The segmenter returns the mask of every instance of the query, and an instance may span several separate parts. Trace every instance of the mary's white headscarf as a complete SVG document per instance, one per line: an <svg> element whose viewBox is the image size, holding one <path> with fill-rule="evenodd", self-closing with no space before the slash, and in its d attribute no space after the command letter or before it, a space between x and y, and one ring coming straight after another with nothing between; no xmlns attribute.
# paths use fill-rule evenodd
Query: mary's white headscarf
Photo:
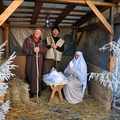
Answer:
<svg viewBox="0 0 120 120"><path fill-rule="evenodd" d="M84 92L86 87L87 81L87 66L82 54L82 52L78 51L77 51L74 56L73 60L72 61L74 65L74 66L77 70L77 75L79 79L83 84L83 90L82 90L84 94ZM75 57L76 54L80 55L80 56L76 61ZM66 68L64 72L66 71L70 64L69 64L67 68Z"/></svg>

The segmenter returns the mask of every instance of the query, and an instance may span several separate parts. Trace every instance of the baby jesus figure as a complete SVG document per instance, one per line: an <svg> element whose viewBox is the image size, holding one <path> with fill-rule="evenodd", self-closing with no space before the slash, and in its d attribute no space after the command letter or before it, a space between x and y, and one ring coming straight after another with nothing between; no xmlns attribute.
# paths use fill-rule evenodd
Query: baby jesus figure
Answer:
<svg viewBox="0 0 120 120"><path fill-rule="evenodd" d="M64 79L64 77L62 73L61 72L57 72L57 70L53 67L50 72L47 78L45 79L52 81L52 82L61 83Z"/></svg>

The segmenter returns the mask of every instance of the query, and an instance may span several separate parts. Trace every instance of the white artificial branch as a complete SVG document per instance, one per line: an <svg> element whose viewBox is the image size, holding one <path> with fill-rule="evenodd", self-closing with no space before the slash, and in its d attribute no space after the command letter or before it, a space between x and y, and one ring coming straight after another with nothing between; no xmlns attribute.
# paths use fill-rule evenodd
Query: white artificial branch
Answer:
<svg viewBox="0 0 120 120"><path fill-rule="evenodd" d="M0 66L0 82L4 80L4 79L7 80L11 78L9 77L13 77L16 75L12 73L11 72L10 70L15 69L15 67L19 67L16 65L12 65L14 64L10 65L13 61L12 60L16 57L15 52L9 57L9 59L5 61L5 63Z"/></svg>
<svg viewBox="0 0 120 120"><path fill-rule="evenodd" d="M94 73L92 72L87 75L89 75L89 79L87 80L91 81L89 80L95 78L95 82L96 80L97 82L98 78L101 85L102 83L105 88L108 84L108 88L109 88L113 89L112 84L112 82L109 78L114 75L110 72L104 71L101 73Z"/></svg>
<svg viewBox="0 0 120 120"><path fill-rule="evenodd" d="M0 83L0 96L5 96L6 91L8 87L8 84L6 83Z"/></svg>
<svg viewBox="0 0 120 120"><path fill-rule="evenodd" d="M5 63L4 62L1 66L0 64L0 96L5 96L6 91L8 87L8 84L3 82L4 80L8 80L7 81L11 78L9 77L13 77L16 75L10 72L12 71L9 70L16 69L14 68L19 66L12 64L10 63L14 62L12 60L16 57L15 52L9 57L10 58L6 60ZM4 104L2 100L0 100L0 103L3 103L1 107L0 105L0 120L5 120L5 115L8 111L10 107L10 102L8 101L5 103ZM0 58L1 58L1 54L5 53L2 51L6 50L2 48L6 45L6 42L8 41L5 41L0 47ZM1 60L0 61L1 63Z"/></svg>
<svg viewBox="0 0 120 120"><path fill-rule="evenodd" d="M103 84L106 88L107 84L109 89L110 88L112 89L112 93L113 93L112 97L115 96L120 93L120 41L119 39L117 44L115 41L113 41L107 44L100 48L99 49L100 51L104 51L108 49L109 49L110 53L111 51L114 58L115 56L115 61L113 65L114 67L113 73L109 72L105 71L107 72L103 71L102 73L90 73L89 79L90 81L90 79L95 77L95 79L96 81L99 77L99 81L101 85L103 82ZM109 79L111 76L112 80L112 81Z"/></svg>
<svg viewBox="0 0 120 120"><path fill-rule="evenodd" d="M0 118L1 120L5 120L5 114L9 111L10 105L9 99L8 101L7 101L1 106L0 107Z"/></svg>

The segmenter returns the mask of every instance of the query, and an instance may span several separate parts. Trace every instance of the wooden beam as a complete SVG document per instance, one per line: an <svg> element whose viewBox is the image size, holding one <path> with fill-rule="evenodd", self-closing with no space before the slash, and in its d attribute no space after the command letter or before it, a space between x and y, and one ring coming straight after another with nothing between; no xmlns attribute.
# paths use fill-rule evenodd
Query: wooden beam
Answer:
<svg viewBox="0 0 120 120"><path fill-rule="evenodd" d="M30 22L30 20L8 20L8 22ZM60 22L62 23L69 24L73 24L73 22ZM45 21L44 21L38 21L36 22L45 23ZM53 21L49 22L52 23L53 23Z"/></svg>
<svg viewBox="0 0 120 120"><path fill-rule="evenodd" d="M96 23L100 26L98 27L102 28L104 31L105 29L105 31L109 36L109 33L107 29L102 23L100 20L99 22Z"/></svg>
<svg viewBox="0 0 120 120"><path fill-rule="evenodd" d="M39 16L39 14L43 4L43 2L36 0L34 9L31 21L31 24L36 24L37 20Z"/></svg>
<svg viewBox="0 0 120 120"><path fill-rule="evenodd" d="M38 1L50 3L55 3L68 4L73 4L82 5L86 5L86 4L85 0L38 0ZM117 6L117 4L113 4L115 3L118 3L120 1L118 0L111 0L113 1L110 0L109 0L106 2L93 1L91 2L97 6ZM25 0L23 1L30 2L35 2L35 0ZM12 1L14 0L10 0L8 1ZM111 2L115 2L113 3Z"/></svg>
<svg viewBox="0 0 120 120"><path fill-rule="evenodd" d="M75 40L74 51L74 55L76 53L77 49L77 29L75 29L75 38L74 42Z"/></svg>
<svg viewBox="0 0 120 120"><path fill-rule="evenodd" d="M2 14L5 9L3 1L4 0L0 0L0 14ZM4 23L1 25L4 30L4 24L3 26ZM5 22L8 23L8 21Z"/></svg>
<svg viewBox="0 0 120 120"><path fill-rule="evenodd" d="M45 2L59 3L72 4L82 5L86 5L86 1L84 0L39 0ZM113 3L105 2L93 1L91 2L97 6L119 6L117 4Z"/></svg>
<svg viewBox="0 0 120 120"><path fill-rule="evenodd" d="M94 30L100 28L101 27L101 28L105 29L105 27L103 28L103 25L100 20L99 22L88 25L83 27L78 28L78 32L81 32L82 31L84 27L87 27L86 31ZM114 18L114 25L119 24L120 24L120 16L118 16ZM108 21L108 20L107 19L107 21ZM106 30L106 32L107 32L107 31ZM102 27L101 26L102 25Z"/></svg>
<svg viewBox="0 0 120 120"><path fill-rule="evenodd" d="M2 0L0 0L0 14L2 14L5 9L4 5Z"/></svg>
<svg viewBox="0 0 120 120"><path fill-rule="evenodd" d="M0 27L8 18L16 9L24 0L22 0L18 1L14 0L9 6L0 16Z"/></svg>
<svg viewBox="0 0 120 120"><path fill-rule="evenodd" d="M110 62L110 72L114 73L114 70L115 58L111 57Z"/></svg>
<svg viewBox="0 0 120 120"><path fill-rule="evenodd" d="M44 27L44 25L35 25L23 24L7 24L7 26L22 27ZM75 29L76 28L80 28L77 26L78 27L74 26L64 26L60 25L57 27L64 28L71 28ZM53 27L53 25L50 26Z"/></svg>
<svg viewBox="0 0 120 120"><path fill-rule="evenodd" d="M114 29L114 7L111 7L110 10L110 19L109 19L111 27ZM110 42L112 42L115 36L110 35Z"/></svg>
<svg viewBox="0 0 120 120"><path fill-rule="evenodd" d="M110 16L109 20L112 27L114 28L114 7L111 7L110 12ZM108 68L109 66L108 70L111 71L112 71L113 67L113 61L111 60L112 56L113 55L109 52L108 56L109 54L108 58L109 57L107 61L109 62L107 62L108 64ZM110 35L109 35L108 39L109 37L109 40L107 41L112 42L114 38L114 36Z"/></svg>
<svg viewBox="0 0 120 120"><path fill-rule="evenodd" d="M8 18L31 18L31 16L22 16L12 15ZM74 18L66 18L63 20L75 20L76 22L77 19L73 17ZM37 17L40 19L45 19L47 17L41 16ZM50 19L57 19L57 17L50 17Z"/></svg>
<svg viewBox="0 0 120 120"><path fill-rule="evenodd" d="M5 30L5 28L6 22L5 22L1 25L4 30Z"/></svg>
<svg viewBox="0 0 120 120"><path fill-rule="evenodd" d="M86 2L88 5L93 11L96 15L101 21L103 24L107 29L110 34L114 36L114 30L113 29L104 17L96 7L92 2L87 0Z"/></svg>
<svg viewBox="0 0 120 120"><path fill-rule="evenodd" d="M117 3L119 3L120 1L120 0L112 0L112 2Z"/></svg>
<svg viewBox="0 0 120 120"><path fill-rule="evenodd" d="M81 40L82 40L84 34L87 28L87 26L83 28L82 33L81 33L77 42L77 48L78 46L79 45Z"/></svg>
<svg viewBox="0 0 120 120"><path fill-rule="evenodd" d="M9 54L8 56L9 43L9 26L6 25L5 28L5 41L7 41L6 46L6 57L8 60Z"/></svg>
<svg viewBox="0 0 120 120"><path fill-rule="evenodd" d="M76 6L77 5L73 5L71 4L69 5L68 5L64 11L62 13L57 19L57 21L56 21L52 24L57 25L70 13Z"/></svg>

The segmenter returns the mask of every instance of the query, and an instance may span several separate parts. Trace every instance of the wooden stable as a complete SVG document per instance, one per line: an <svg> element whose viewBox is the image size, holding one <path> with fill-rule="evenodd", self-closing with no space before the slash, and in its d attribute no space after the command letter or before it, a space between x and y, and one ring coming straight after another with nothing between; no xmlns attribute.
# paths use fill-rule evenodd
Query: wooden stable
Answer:
<svg viewBox="0 0 120 120"><path fill-rule="evenodd" d="M45 19L46 12L41 12L42 10L51 11L61 11L61 13L53 12L49 12L49 15L56 15L59 17L51 17L51 28L53 25L57 25L62 28L68 28L75 29L75 51L76 51L84 35L85 31L99 28L99 27L105 30L109 37L109 41L112 41L114 38L114 24L116 24L120 23L120 19L118 18L114 19L114 11L115 7L118 7L119 0L105 0L102 2L98 1L84 0L35 0L10 0L8 0L12 2L8 5L4 5L4 1L2 0L0 2L0 14L1 12L0 19L0 26L4 29L5 33L5 40L7 40L8 41L6 47L6 60L9 56L8 55L8 50L9 44L8 46L9 40L9 28L13 26L16 27L34 27L38 26L40 27L44 27L44 25L39 25L36 23L42 23L46 22L38 19ZM20 77L24 77L24 71L23 69L25 65L25 57L18 56L15 58L14 65L17 61L20 66L13 72L17 75L18 73ZM43 6L44 3L52 4L56 4L60 5L64 4L67 6L64 8L44 7ZM114 61L114 59L111 60L111 55L109 55L108 66L108 70L110 71L114 70L112 65ZM100 21L96 23L88 25L83 25L86 23L96 17L97 16ZM104 17L102 13L110 9L110 16L109 21ZM22 6L22 2L23 3L25 2L29 3L30 2L34 3L34 7L32 6ZM88 10L74 9L77 7L82 7L80 6L90 8L90 10ZM28 18L31 20L17 20L14 18ZM19 22L30 22L30 24L19 24ZM77 37L77 32L81 32L81 34ZM32 12L26 10L30 9L34 11ZM79 14L74 14L70 12L76 12ZM26 14L25 16L21 16L21 14ZM16 22L16 24L12 24L12 22ZM71 58L65 63L67 64ZM62 21L67 20L67 23ZM85 13L84 15L78 13ZM21 9L27 9L24 11ZM32 16L28 15L32 13ZM72 16L69 19L68 16ZM52 21L53 18L56 21ZM81 17L79 18L74 18L76 17ZM63 25L58 25L60 24L65 24ZM73 25L68 25L68 24L72 24ZM41 16L39 15L43 15L43 17ZM23 60L23 62L20 61ZM19 72L16 71L20 70L19 71ZM16 15L13 14L18 14Z"/></svg>

